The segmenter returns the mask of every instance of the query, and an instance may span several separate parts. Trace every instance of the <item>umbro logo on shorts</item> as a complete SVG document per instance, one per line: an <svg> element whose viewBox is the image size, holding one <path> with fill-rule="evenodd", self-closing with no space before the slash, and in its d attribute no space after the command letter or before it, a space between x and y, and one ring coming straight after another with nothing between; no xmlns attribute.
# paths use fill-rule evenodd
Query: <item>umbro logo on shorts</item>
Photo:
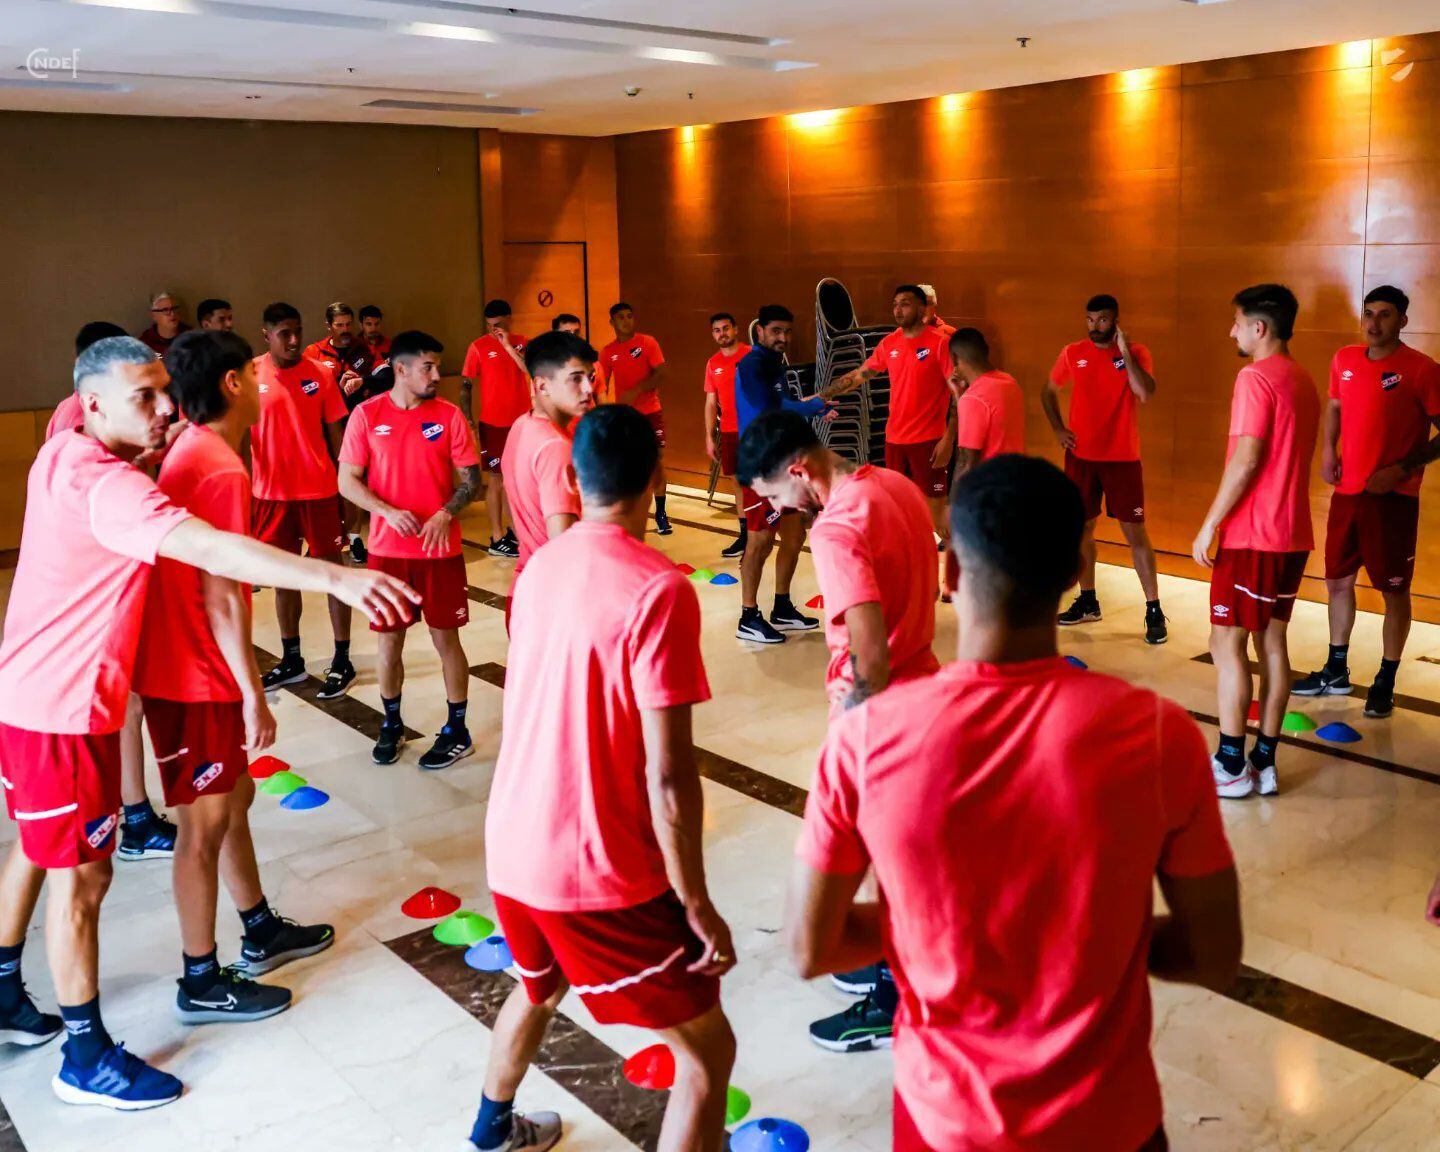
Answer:
<svg viewBox="0 0 1440 1152"><path fill-rule="evenodd" d="M1229 615L1229 607L1225 605L1214 605L1212 608L1212 615L1219 617L1225 617Z"/></svg>
<svg viewBox="0 0 1440 1152"><path fill-rule="evenodd" d="M84 831L87 842L92 848L100 849L111 839L117 826L117 817L115 813L111 813L96 820L87 822L84 827Z"/></svg>
<svg viewBox="0 0 1440 1152"><path fill-rule="evenodd" d="M1383 390L1388 391L1392 390L1401 383L1402 378L1400 372L1390 372L1382 375L1380 382Z"/></svg>
<svg viewBox="0 0 1440 1152"><path fill-rule="evenodd" d="M1393 587L1397 587L1404 582L1404 577L1389 577L1388 583Z"/></svg>
<svg viewBox="0 0 1440 1152"><path fill-rule="evenodd" d="M343 536L336 536L334 539L334 546L338 548L343 546Z"/></svg>
<svg viewBox="0 0 1440 1152"><path fill-rule="evenodd" d="M1134 509L1134 514L1138 517L1144 515L1143 507L1138 507Z"/></svg>
<svg viewBox="0 0 1440 1152"><path fill-rule="evenodd" d="M223 770L223 764L216 762L200 765L195 771L192 780L192 785L196 792L201 791L220 776Z"/></svg>
<svg viewBox="0 0 1440 1152"><path fill-rule="evenodd" d="M422 436L429 441L433 441L439 438L444 432L444 425L440 423L429 423L422 425L421 432Z"/></svg>
<svg viewBox="0 0 1440 1152"><path fill-rule="evenodd" d="M375 426L374 431L377 436L386 436L390 435L392 428L389 424L382 424Z"/></svg>
<svg viewBox="0 0 1440 1152"><path fill-rule="evenodd" d="M927 348L921 348L916 351L916 361L923 360L928 358L931 350Z"/></svg>
<svg viewBox="0 0 1440 1152"><path fill-rule="evenodd" d="M315 394L319 389L319 381L306 380L301 382L301 391L306 395Z"/></svg>
<svg viewBox="0 0 1440 1152"><path fill-rule="evenodd" d="M468 619L468 609L465 607L456 608L455 616L456 614L457 619L464 620Z"/></svg>

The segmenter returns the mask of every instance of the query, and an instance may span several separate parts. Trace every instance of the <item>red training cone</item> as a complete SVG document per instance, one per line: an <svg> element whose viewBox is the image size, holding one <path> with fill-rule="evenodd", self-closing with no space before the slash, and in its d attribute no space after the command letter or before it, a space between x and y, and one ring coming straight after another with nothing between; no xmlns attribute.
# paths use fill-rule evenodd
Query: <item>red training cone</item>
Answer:
<svg viewBox="0 0 1440 1152"><path fill-rule="evenodd" d="M272 755L263 755L252 762L249 766L249 773L253 779L266 779L282 771L290 770L290 764Z"/></svg>
<svg viewBox="0 0 1440 1152"><path fill-rule="evenodd" d="M435 919L449 916L460 908L461 901L458 896L437 887L429 886L416 892L402 903L401 911L409 917L419 919Z"/></svg>
<svg viewBox="0 0 1440 1152"><path fill-rule="evenodd" d="M824 605L823 596L817 595L806 603L806 608L817 609L823 609Z"/></svg>
<svg viewBox="0 0 1440 1152"><path fill-rule="evenodd" d="M636 1053L624 1062L623 1072L627 1080L639 1087L655 1090L667 1090L673 1085L675 1077L675 1062L673 1054L665 1044L655 1044Z"/></svg>
<svg viewBox="0 0 1440 1152"><path fill-rule="evenodd" d="M695 568L688 564L682 562L675 565L678 571L687 576L695 572Z"/></svg>

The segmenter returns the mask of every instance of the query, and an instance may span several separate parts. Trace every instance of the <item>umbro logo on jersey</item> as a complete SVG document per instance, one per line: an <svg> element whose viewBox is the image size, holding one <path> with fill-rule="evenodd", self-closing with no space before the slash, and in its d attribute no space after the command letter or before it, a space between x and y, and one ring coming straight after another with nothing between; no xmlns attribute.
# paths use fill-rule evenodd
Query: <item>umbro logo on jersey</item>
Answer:
<svg viewBox="0 0 1440 1152"><path fill-rule="evenodd" d="M931 350L927 348L921 348L916 351L916 360L919 361L927 359L929 357Z"/></svg>
<svg viewBox="0 0 1440 1152"><path fill-rule="evenodd" d="M889 352L889 358L898 358L900 354L899 349L891 349Z"/></svg>
<svg viewBox="0 0 1440 1152"><path fill-rule="evenodd" d="M92 848L100 849L110 840L117 826L117 814L111 813L99 819L87 822L84 827L84 831L87 842Z"/></svg>
<svg viewBox="0 0 1440 1152"><path fill-rule="evenodd" d="M422 425L421 433L424 438L430 441L438 439L444 433L444 425L440 423L430 423Z"/></svg>
<svg viewBox="0 0 1440 1152"><path fill-rule="evenodd" d="M492 350L487 353L487 358L497 358L499 354L498 351Z"/></svg>
<svg viewBox="0 0 1440 1152"><path fill-rule="evenodd" d="M1088 366L1088 359L1082 358L1077 360L1076 365L1082 368Z"/></svg>
<svg viewBox="0 0 1440 1152"><path fill-rule="evenodd" d="M1347 369L1342 371L1341 375L1341 379L1347 381L1353 379L1353 371Z"/></svg>
<svg viewBox="0 0 1440 1152"><path fill-rule="evenodd" d="M309 395L317 393L320 385L318 381L308 380L301 381L301 391L305 394Z"/></svg>
<svg viewBox="0 0 1440 1152"><path fill-rule="evenodd" d="M632 359L638 359L642 354L642 349L637 346L637 347L630 349L628 353Z"/></svg>
<svg viewBox="0 0 1440 1152"><path fill-rule="evenodd" d="M724 366L718 366L713 369L713 374L720 375L724 373Z"/></svg>
<svg viewBox="0 0 1440 1152"><path fill-rule="evenodd" d="M192 786L197 792L202 790L217 779L223 771L223 765L219 763L210 763L199 766L196 770L192 780Z"/></svg>
<svg viewBox="0 0 1440 1152"><path fill-rule="evenodd" d="M269 392L269 385L261 383L258 387L258 391L263 394Z"/></svg>
<svg viewBox="0 0 1440 1152"><path fill-rule="evenodd" d="M375 426L374 431L375 435L380 436L389 436L393 428L387 424L382 424Z"/></svg>
<svg viewBox="0 0 1440 1152"><path fill-rule="evenodd" d="M1390 372L1383 374L1380 381L1382 390L1388 391L1392 390L1400 384L1402 380L1402 375L1398 372Z"/></svg>

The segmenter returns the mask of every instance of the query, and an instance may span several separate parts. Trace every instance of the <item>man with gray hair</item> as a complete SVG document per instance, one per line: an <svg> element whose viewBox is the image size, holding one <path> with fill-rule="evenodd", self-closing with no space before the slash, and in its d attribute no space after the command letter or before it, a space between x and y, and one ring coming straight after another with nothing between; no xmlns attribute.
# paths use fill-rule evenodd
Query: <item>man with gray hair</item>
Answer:
<svg viewBox="0 0 1440 1152"><path fill-rule="evenodd" d="M142 332L139 338L146 346L158 355L163 355L177 336L191 328L183 321L176 298L172 292L165 290L152 295L149 310L152 320L151 325Z"/></svg>
<svg viewBox="0 0 1440 1152"><path fill-rule="evenodd" d="M219 531L170 501L131 460L163 443L173 410L164 364L137 339L114 336L92 345L76 360L75 380L84 415L83 432L55 436L42 447L29 474L25 520L0 651L0 753L7 805L20 837L0 870L0 1039L30 1047L68 1033L53 1091L65 1102L139 1111L178 1099L182 1084L112 1042L101 1020L98 995L98 929L100 904L109 885L118 824L120 763L119 746L151 567L162 556L235 581L327 593L363 610L376 624L394 623L415 599L413 589L389 576L295 557L244 536ZM50 885L45 931L61 1019L38 1012L21 985L20 956L28 924L47 874Z"/></svg>

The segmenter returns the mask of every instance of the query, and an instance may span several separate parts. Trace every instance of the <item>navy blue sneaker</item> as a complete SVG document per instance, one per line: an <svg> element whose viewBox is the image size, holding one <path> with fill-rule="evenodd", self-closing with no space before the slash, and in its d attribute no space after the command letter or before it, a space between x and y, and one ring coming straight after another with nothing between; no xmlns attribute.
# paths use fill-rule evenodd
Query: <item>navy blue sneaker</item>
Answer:
<svg viewBox="0 0 1440 1152"><path fill-rule="evenodd" d="M63 1031L63 1020L58 1016L40 1012L35 1006L28 993L22 988L21 1000L14 1010L0 1013L0 1044L9 1044L25 1047L39 1046L52 1040Z"/></svg>
<svg viewBox="0 0 1440 1152"><path fill-rule="evenodd" d="M872 993L840 1012L812 1023L809 1030L812 1041L822 1048L836 1052L850 1052L892 1047L894 1016L884 1009Z"/></svg>
<svg viewBox="0 0 1440 1152"><path fill-rule="evenodd" d="M168 859L174 856L177 833L176 826L159 814L139 825L122 825L121 842L116 852L119 859L127 861L140 861L152 859Z"/></svg>
<svg viewBox="0 0 1440 1152"><path fill-rule="evenodd" d="M123 1044L117 1044L106 1052L93 1067L84 1068L72 1062L68 1054L64 1057L60 1071L52 1081L52 1088L60 1101L77 1105L97 1105L123 1111L138 1111L162 1106L178 1099L184 1090L180 1079L151 1066L125 1049Z"/></svg>

